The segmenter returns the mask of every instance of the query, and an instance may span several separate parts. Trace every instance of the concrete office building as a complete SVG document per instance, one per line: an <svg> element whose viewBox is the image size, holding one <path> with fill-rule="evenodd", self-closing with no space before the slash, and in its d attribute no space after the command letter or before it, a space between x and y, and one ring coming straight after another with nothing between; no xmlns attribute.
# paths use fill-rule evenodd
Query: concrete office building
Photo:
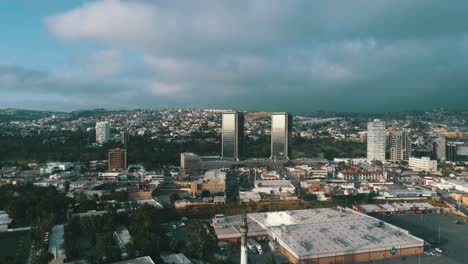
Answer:
<svg viewBox="0 0 468 264"><path fill-rule="evenodd" d="M117 148L118 149L113 149L108 152L108 170L111 171L116 171L125 170L127 167L127 153L125 149L121 149Z"/></svg>
<svg viewBox="0 0 468 264"><path fill-rule="evenodd" d="M447 142L445 137L439 137L435 139L433 143L433 155L435 159L440 160L445 160L446 158L446 148Z"/></svg>
<svg viewBox="0 0 468 264"><path fill-rule="evenodd" d="M292 264L313 264L372 262L379 262L391 259L397 259L407 256L423 254L424 240L414 237L407 231L351 209L337 207L339 208L327 208L255 213L247 214L247 221L249 228L248 237L262 239L266 238L279 244L280 252L287 257ZM219 240L226 240L235 243L241 239L242 216L227 216L217 215L213 222L214 229Z"/></svg>
<svg viewBox="0 0 468 264"><path fill-rule="evenodd" d="M222 114L222 160L233 160L238 161L240 156L242 156L243 141L244 131L244 117L242 113L234 112L226 112Z"/></svg>
<svg viewBox="0 0 468 264"><path fill-rule="evenodd" d="M397 131L393 131L390 137L390 158L391 160L396 162L400 162L404 160L407 161L411 155L411 143L408 137L408 135L406 131L402 131L398 130Z"/></svg>
<svg viewBox="0 0 468 264"><path fill-rule="evenodd" d="M96 125L95 130L96 128L96 143L101 145L109 141L110 139L110 124L107 122L97 122Z"/></svg>
<svg viewBox="0 0 468 264"><path fill-rule="evenodd" d="M374 121L368 122L367 129L367 158L369 162L374 161L385 161L386 137L385 122L375 119Z"/></svg>
<svg viewBox="0 0 468 264"><path fill-rule="evenodd" d="M437 160L432 160L428 157L424 157L418 158L413 157L409 159L409 168L415 171L421 171L432 172L437 171Z"/></svg>
<svg viewBox="0 0 468 264"><path fill-rule="evenodd" d="M291 155L291 147L292 125L292 116L287 113L273 113L271 119L271 159L276 160L286 160L290 159Z"/></svg>

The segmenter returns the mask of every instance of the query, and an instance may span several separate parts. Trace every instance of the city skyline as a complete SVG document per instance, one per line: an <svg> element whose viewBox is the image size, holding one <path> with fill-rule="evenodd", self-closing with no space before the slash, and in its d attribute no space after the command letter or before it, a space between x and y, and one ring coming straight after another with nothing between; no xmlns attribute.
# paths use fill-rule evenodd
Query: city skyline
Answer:
<svg viewBox="0 0 468 264"><path fill-rule="evenodd" d="M0 106L44 110L72 110L96 108L122 109L176 107L215 108L296 112L313 111L375 112L421 110L443 107L447 109L466 110L466 62L468 56L465 13L468 4L462 1L453 1L449 4L438 1L363 1L353 4L330 1L294 1L286 3L271 3L263 1L239 1L235 3L204 1L196 4L173 1L169 3L139 0L133 1L114 0L92 1L75 0L71 1L18 1L0 4L0 31L3 40L0 46Z"/></svg>

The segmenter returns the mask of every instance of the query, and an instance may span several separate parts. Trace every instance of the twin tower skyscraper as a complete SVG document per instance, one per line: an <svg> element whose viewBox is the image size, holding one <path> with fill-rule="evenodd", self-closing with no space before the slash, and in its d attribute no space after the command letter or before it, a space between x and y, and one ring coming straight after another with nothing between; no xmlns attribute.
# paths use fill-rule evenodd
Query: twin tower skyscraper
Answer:
<svg viewBox="0 0 468 264"><path fill-rule="evenodd" d="M225 160L237 161L243 156L244 144L244 114L239 112L226 112L222 114L222 159ZM273 113L271 117L271 148L270 159L275 160L288 160L291 156L291 146L292 124L292 116L287 113Z"/></svg>

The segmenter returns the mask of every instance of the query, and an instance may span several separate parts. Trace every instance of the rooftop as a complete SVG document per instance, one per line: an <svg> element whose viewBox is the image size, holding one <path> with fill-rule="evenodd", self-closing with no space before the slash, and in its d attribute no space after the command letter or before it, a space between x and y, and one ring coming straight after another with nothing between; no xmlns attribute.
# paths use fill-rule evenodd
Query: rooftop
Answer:
<svg viewBox="0 0 468 264"><path fill-rule="evenodd" d="M407 231L383 222L348 208L323 208L317 209L299 210L248 214L249 236L269 235L291 254L300 260L328 256L352 254L364 252L385 250L393 247L400 248L423 247L423 240L410 235ZM235 217L226 217L227 221L224 228L214 227L219 239L232 235L237 235L240 220L240 216Z"/></svg>
<svg viewBox="0 0 468 264"><path fill-rule="evenodd" d="M145 257L141 257L133 259L118 262L112 263L115 264L155 264L155 262L148 256L143 256Z"/></svg>
<svg viewBox="0 0 468 264"><path fill-rule="evenodd" d="M170 264L189 264L193 263L182 253L178 253L180 254L173 254L163 257L162 257L165 263Z"/></svg>

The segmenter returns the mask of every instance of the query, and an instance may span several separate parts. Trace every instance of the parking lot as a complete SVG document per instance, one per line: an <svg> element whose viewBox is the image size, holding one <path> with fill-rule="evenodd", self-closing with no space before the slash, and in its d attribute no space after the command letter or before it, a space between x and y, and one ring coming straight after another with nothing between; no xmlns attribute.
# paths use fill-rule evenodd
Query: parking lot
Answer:
<svg viewBox="0 0 468 264"><path fill-rule="evenodd" d="M266 264L271 263L275 263L279 264L286 263L290 263L287 258L287 257L277 252L275 253L271 252L271 251L268 245L268 241L264 240L266 241L259 241L263 250L263 254L253 253L252 251L248 250L248 263ZM240 259L240 245L238 245L234 254L232 255L230 259L231 263L239 263Z"/></svg>
<svg viewBox="0 0 468 264"><path fill-rule="evenodd" d="M385 261L384 263L432 263L436 264L439 263L443 264L468 263L468 252L467 248L468 242L468 223L462 224L457 224L456 221L463 222L463 219L455 217L451 215L439 214L419 214L415 215L396 215L383 217L383 220L409 231L414 235L423 239L431 244L432 248L440 248L442 253L433 250L434 256L429 256L425 254L404 259L392 260ZM440 241L439 238L439 225L440 227Z"/></svg>

